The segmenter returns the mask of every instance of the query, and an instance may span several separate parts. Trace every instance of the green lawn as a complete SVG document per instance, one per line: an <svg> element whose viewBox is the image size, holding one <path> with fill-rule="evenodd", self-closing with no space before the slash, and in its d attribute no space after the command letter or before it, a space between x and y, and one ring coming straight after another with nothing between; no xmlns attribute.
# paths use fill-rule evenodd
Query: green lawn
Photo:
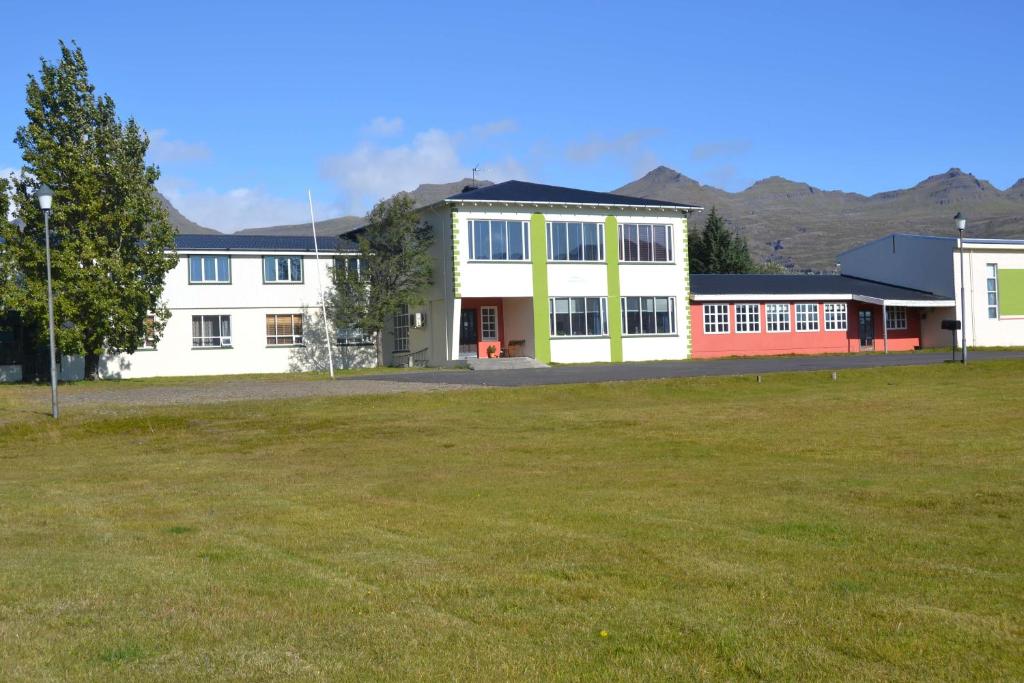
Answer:
<svg viewBox="0 0 1024 683"><path fill-rule="evenodd" d="M724 378L132 409L68 407L58 425L29 410L0 426L0 680L409 679L510 680L790 679L907 680L1024 679L1024 361L842 372L837 383L824 373ZM19 387L0 388L0 405L10 405Z"/></svg>

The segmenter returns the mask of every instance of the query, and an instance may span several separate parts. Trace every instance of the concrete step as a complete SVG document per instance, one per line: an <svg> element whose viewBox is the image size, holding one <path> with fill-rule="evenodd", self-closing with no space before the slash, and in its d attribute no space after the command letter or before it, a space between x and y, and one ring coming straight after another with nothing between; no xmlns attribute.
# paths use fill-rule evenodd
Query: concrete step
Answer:
<svg viewBox="0 0 1024 683"><path fill-rule="evenodd" d="M510 358L475 358L465 360L470 370L483 371L510 370L520 369L545 368L549 366L536 360L537 359L526 357L514 357Z"/></svg>

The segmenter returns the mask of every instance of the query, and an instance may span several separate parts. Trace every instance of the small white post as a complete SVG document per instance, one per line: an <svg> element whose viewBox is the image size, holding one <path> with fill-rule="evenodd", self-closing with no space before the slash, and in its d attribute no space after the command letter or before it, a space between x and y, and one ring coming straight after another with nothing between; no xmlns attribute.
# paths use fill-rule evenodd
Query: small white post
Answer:
<svg viewBox="0 0 1024 683"><path fill-rule="evenodd" d="M322 277L320 259L311 190L307 189L311 220L316 266L318 287L325 332L330 378L334 380L333 354L331 340L332 335L331 328L327 313L322 281Z"/></svg>

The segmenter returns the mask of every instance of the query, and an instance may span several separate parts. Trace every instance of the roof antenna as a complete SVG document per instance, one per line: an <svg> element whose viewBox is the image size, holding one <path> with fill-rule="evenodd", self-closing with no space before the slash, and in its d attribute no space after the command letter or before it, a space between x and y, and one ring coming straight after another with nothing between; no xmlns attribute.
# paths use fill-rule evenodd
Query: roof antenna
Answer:
<svg viewBox="0 0 1024 683"><path fill-rule="evenodd" d="M479 164L478 164L473 167L472 172L472 178L474 188L476 186L477 174L480 170L480 168Z"/></svg>

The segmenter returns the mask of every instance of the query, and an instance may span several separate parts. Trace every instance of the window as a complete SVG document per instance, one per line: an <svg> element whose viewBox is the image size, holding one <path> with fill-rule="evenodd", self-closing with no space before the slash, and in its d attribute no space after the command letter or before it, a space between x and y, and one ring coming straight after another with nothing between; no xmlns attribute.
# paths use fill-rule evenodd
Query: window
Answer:
<svg viewBox="0 0 1024 683"><path fill-rule="evenodd" d="M230 283L230 261L228 256L200 256L194 255L189 257L189 281L194 284L203 283Z"/></svg>
<svg viewBox="0 0 1024 683"><path fill-rule="evenodd" d="M409 352L409 314L407 305L402 305L393 320L394 332L394 351L399 352Z"/></svg>
<svg viewBox="0 0 1024 683"><path fill-rule="evenodd" d="M619 253L620 261L627 262L671 262L673 258L672 230L670 225L621 224L619 230Z"/></svg>
<svg viewBox="0 0 1024 683"><path fill-rule="evenodd" d="M336 258L334 267L337 271L347 273L354 272L358 279L362 279L366 265L361 256L346 256Z"/></svg>
<svg viewBox="0 0 1024 683"><path fill-rule="evenodd" d="M848 326L847 304L843 303L825 303L824 308L825 331L846 331Z"/></svg>
<svg viewBox="0 0 1024 683"><path fill-rule="evenodd" d="M146 349L151 350L156 348L155 320L155 316L146 316L144 320L144 332L139 347L141 349Z"/></svg>
<svg viewBox="0 0 1024 683"><path fill-rule="evenodd" d="M483 341L493 341L498 339L498 322L497 307L491 306L484 306L480 308L481 324L481 336Z"/></svg>
<svg viewBox="0 0 1024 683"><path fill-rule="evenodd" d="M906 307L887 307L886 316L888 330L904 330L908 328L907 319L907 311Z"/></svg>
<svg viewBox="0 0 1024 683"><path fill-rule="evenodd" d="M766 326L767 332L790 332L790 307L789 303L769 303L765 305L766 317Z"/></svg>
<svg viewBox="0 0 1024 683"><path fill-rule="evenodd" d="M752 303L745 304L735 304L735 325L737 333L756 333L760 332L760 304Z"/></svg>
<svg viewBox="0 0 1024 683"><path fill-rule="evenodd" d="M354 327L345 327L337 330L336 337L337 344L340 346L361 346L373 344L373 337L361 329Z"/></svg>
<svg viewBox="0 0 1024 683"><path fill-rule="evenodd" d="M303 279L302 268L302 257L294 257L264 256L264 283L301 283Z"/></svg>
<svg viewBox="0 0 1024 683"><path fill-rule="evenodd" d="M995 264L986 264L986 271L987 299L987 308L988 318L993 319L998 319L998 266Z"/></svg>
<svg viewBox="0 0 1024 683"><path fill-rule="evenodd" d="M622 297L621 301L622 309L622 320L624 334L636 335L674 334L676 330L675 323L675 297Z"/></svg>
<svg viewBox="0 0 1024 683"><path fill-rule="evenodd" d="M601 224L585 222L552 222L547 224L548 238L548 259L555 261L604 261L604 232Z"/></svg>
<svg viewBox="0 0 1024 683"><path fill-rule="evenodd" d="M529 259L529 232L528 221L482 220L470 220L470 252L472 260L521 261Z"/></svg>
<svg viewBox="0 0 1024 683"><path fill-rule="evenodd" d="M221 347L222 348L231 347L231 336L230 315L199 315L192 317L193 339L193 348Z"/></svg>
<svg viewBox="0 0 1024 683"><path fill-rule="evenodd" d="M703 310L704 330L705 334L724 334L729 332L729 306L726 304L703 304Z"/></svg>
<svg viewBox="0 0 1024 683"><path fill-rule="evenodd" d="M569 298L549 298L550 331L553 336L603 336L608 334L607 327L607 299L603 297L573 297Z"/></svg>
<svg viewBox="0 0 1024 683"><path fill-rule="evenodd" d="M819 331L819 312L817 303L799 303L795 305L796 331Z"/></svg>
<svg viewBox="0 0 1024 683"><path fill-rule="evenodd" d="M268 346L287 346L302 345L303 339L302 314L271 314L266 316L266 333Z"/></svg>

